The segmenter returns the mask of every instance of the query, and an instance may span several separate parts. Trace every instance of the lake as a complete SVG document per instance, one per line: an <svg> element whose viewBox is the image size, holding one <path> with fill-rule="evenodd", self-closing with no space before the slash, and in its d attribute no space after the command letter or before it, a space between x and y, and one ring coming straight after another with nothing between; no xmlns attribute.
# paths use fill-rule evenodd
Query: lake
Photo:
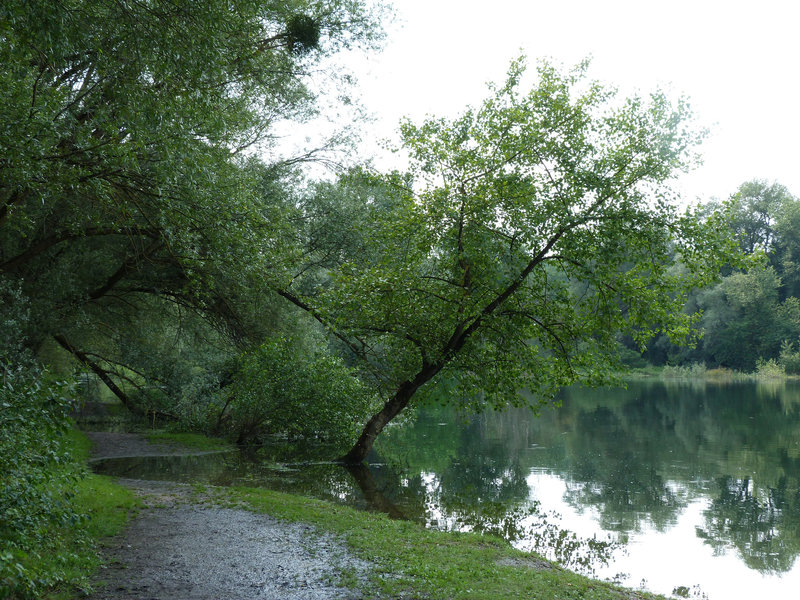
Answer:
<svg viewBox="0 0 800 600"><path fill-rule="evenodd" d="M631 586L684 597L732 600L756 597L788 598L800 588L800 386L797 382L722 383L676 382L632 382L627 389L564 389L559 409L544 408L538 417L522 409L468 416L442 407L421 407L415 419L385 431L367 469L348 471L333 465L276 463L236 452L206 456L108 460L97 464L97 470L122 476L205 482L220 485L259 485L312 495L413 520L433 528L486 532L503 536L518 548L535 550L578 571Z"/></svg>

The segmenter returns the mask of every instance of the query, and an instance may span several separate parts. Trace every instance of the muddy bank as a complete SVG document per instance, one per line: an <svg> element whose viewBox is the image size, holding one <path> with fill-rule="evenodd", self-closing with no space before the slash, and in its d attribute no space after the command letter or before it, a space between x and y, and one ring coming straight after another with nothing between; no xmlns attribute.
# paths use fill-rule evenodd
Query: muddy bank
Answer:
<svg viewBox="0 0 800 600"><path fill-rule="evenodd" d="M122 535L109 541L103 551L106 566L97 575L91 600L260 600L283 599L312 600L361 598L359 592L336 587L337 573L343 570L364 574L368 568L367 564L348 555L344 547L331 537L316 532L307 525L284 522L248 511L214 506L208 498L198 497L190 486L166 482L119 480L140 495L144 506ZM150 443L136 434L95 434L90 436L96 444L93 454L98 457L129 456L128 452L143 448L153 456L163 445ZM170 453L191 451L169 445Z"/></svg>
<svg viewBox="0 0 800 600"><path fill-rule="evenodd" d="M152 443L143 435L132 433L104 432L84 432L92 442L92 448L90 462L109 458L122 458L146 456L179 456L209 454L209 451L201 451L178 444L168 443Z"/></svg>

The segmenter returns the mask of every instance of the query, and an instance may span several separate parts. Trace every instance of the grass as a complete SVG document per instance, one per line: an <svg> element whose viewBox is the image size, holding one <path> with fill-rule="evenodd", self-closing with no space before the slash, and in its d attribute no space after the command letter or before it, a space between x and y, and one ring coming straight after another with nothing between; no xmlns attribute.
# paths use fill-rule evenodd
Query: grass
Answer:
<svg viewBox="0 0 800 600"><path fill-rule="evenodd" d="M478 534L430 531L415 523L393 520L381 514L368 513L322 501L262 489L244 488L216 488L215 493L219 502L260 512L282 519L307 523L339 537L354 555L370 562L375 566L360 587L366 598L448 599L455 600L517 599L562 600L628 600L664 598L653 594L626 589L572 573L536 555L516 550L502 539ZM348 575L346 582L352 585L356 578Z"/></svg>
<svg viewBox="0 0 800 600"><path fill-rule="evenodd" d="M781 366L774 360L760 361L755 372L747 373L722 367L708 368L702 363L695 363L678 366L651 366L636 368L622 374L622 379L633 379L686 380L720 382L720 383L769 380L798 380L800 376L793 374L787 374Z"/></svg>

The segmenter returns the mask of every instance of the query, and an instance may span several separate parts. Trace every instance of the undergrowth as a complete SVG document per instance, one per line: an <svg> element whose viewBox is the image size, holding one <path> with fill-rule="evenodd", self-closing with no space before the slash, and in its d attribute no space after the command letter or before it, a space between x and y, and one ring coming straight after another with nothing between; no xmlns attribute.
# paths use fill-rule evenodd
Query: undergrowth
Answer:
<svg viewBox="0 0 800 600"><path fill-rule="evenodd" d="M22 366L3 362L0 366L0 598L19 599L42 598L66 598L76 590L87 589L89 573L97 566L96 539L119 531L134 503L132 494L112 484L110 480L87 473L85 463L88 452L88 439L70 429L69 414L73 406L70 385L31 365Z"/></svg>

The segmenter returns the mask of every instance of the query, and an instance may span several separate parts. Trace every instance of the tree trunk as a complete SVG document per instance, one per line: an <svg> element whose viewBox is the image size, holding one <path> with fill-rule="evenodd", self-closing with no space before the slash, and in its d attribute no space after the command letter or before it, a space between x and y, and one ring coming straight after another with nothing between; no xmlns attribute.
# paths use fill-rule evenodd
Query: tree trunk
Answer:
<svg viewBox="0 0 800 600"><path fill-rule="evenodd" d="M177 416L157 410L148 411L144 411L133 403L124 391L115 383L106 370L102 369L99 365L94 362L83 352L75 347L61 334L57 334L52 337L66 350L75 356L79 361L88 366L131 413L140 416L146 416L151 413L155 419L156 416L171 420L178 420Z"/></svg>
<svg viewBox="0 0 800 600"><path fill-rule="evenodd" d="M348 453L336 460L344 464L360 464L364 462L372 447L376 438L387 424L407 406L416 389L412 387L412 382L405 381L391 399L387 401L381 410L370 418L357 441Z"/></svg>
<svg viewBox="0 0 800 600"><path fill-rule="evenodd" d="M372 448L375 440L385 426L407 406L413 396L420 387L432 379L442 369L443 363L434 365L430 364L425 364L413 379L403 382L392 397L386 402L381 410L370 418L357 441L348 453L336 460L340 463L353 465L363 463Z"/></svg>
<svg viewBox="0 0 800 600"><path fill-rule="evenodd" d="M62 335L58 334L53 336L56 341L66 350L75 356L80 362L89 367L121 402L131 413L139 415L145 414L139 408L132 403L125 392L122 391L110 377L107 372L98 365L89 359L87 355L75 347Z"/></svg>

